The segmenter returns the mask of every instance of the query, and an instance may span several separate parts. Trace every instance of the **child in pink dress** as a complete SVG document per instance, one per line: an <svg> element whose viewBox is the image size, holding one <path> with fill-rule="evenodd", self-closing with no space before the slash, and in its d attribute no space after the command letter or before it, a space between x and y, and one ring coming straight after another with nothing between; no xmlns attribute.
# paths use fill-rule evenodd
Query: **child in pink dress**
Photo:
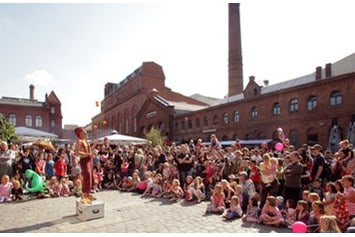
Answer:
<svg viewBox="0 0 355 237"><path fill-rule="evenodd" d="M223 213L225 209L225 204L224 199L225 201L225 195L223 191L221 183L219 183L215 185L212 195L211 200L211 204L208 205L206 212L206 214L211 213L219 214L223 214Z"/></svg>
<svg viewBox="0 0 355 237"><path fill-rule="evenodd" d="M284 221L281 213L276 205L276 198L273 196L268 196L267 199L266 203L263 208L262 211L262 212L259 218L259 223L264 223L262 224L277 226L281 225Z"/></svg>
<svg viewBox="0 0 355 237"><path fill-rule="evenodd" d="M12 201L11 196L12 184L8 175L3 175L1 179L0 190L0 203L3 202L8 202Z"/></svg>

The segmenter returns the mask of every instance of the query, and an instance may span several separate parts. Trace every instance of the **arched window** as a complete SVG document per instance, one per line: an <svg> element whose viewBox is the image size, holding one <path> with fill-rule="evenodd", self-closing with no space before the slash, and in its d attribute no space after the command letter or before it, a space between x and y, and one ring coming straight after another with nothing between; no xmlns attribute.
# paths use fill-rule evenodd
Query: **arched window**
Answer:
<svg viewBox="0 0 355 237"><path fill-rule="evenodd" d="M223 115L223 122L225 125L228 124L228 114L225 112Z"/></svg>
<svg viewBox="0 0 355 237"><path fill-rule="evenodd" d="M239 111L234 111L234 113L233 117L234 123L236 123L240 121L240 116Z"/></svg>
<svg viewBox="0 0 355 237"><path fill-rule="evenodd" d="M32 127L32 116L30 115L26 115L25 118L25 126L28 127Z"/></svg>
<svg viewBox="0 0 355 237"><path fill-rule="evenodd" d="M252 120L256 120L258 116L258 109L255 107L253 107L251 111L251 118Z"/></svg>
<svg viewBox="0 0 355 237"><path fill-rule="evenodd" d="M330 105L333 106L339 105L342 104L342 94L338 91L336 91L332 93L330 97Z"/></svg>
<svg viewBox="0 0 355 237"><path fill-rule="evenodd" d="M218 116L216 113L213 117L213 125L217 125L218 123Z"/></svg>
<svg viewBox="0 0 355 237"><path fill-rule="evenodd" d="M178 131L179 129L179 125L177 121L175 124L175 130Z"/></svg>
<svg viewBox="0 0 355 237"><path fill-rule="evenodd" d="M317 106L317 98L315 96L311 96L311 98L310 96L307 103L307 107L308 111L310 111L314 110Z"/></svg>
<svg viewBox="0 0 355 237"><path fill-rule="evenodd" d="M181 123L181 129L185 129L186 127L185 128L186 124L185 126L185 121L184 119Z"/></svg>
<svg viewBox="0 0 355 237"><path fill-rule="evenodd" d="M200 118L196 118L195 123L196 127L199 128L201 124L200 123Z"/></svg>
<svg viewBox="0 0 355 237"><path fill-rule="evenodd" d="M188 121L188 129L192 129L192 120L190 118Z"/></svg>
<svg viewBox="0 0 355 237"><path fill-rule="evenodd" d="M307 142L309 145L313 145L317 143L318 143L318 130L314 128L310 128L309 130L308 128L307 135Z"/></svg>
<svg viewBox="0 0 355 237"><path fill-rule="evenodd" d="M39 115L38 114L35 118L35 127L42 127L43 125L42 117Z"/></svg>
<svg viewBox="0 0 355 237"><path fill-rule="evenodd" d="M203 121L203 126L208 126L208 120L207 116L204 116Z"/></svg>
<svg viewBox="0 0 355 237"><path fill-rule="evenodd" d="M10 123L14 126L16 126L16 115L12 113L9 115L9 123Z"/></svg>
<svg viewBox="0 0 355 237"><path fill-rule="evenodd" d="M275 103L273 106L273 115L280 115L281 113L281 107L279 103Z"/></svg>
<svg viewBox="0 0 355 237"><path fill-rule="evenodd" d="M299 104L297 99L292 99L290 102L290 112L297 112L299 108Z"/></svg>

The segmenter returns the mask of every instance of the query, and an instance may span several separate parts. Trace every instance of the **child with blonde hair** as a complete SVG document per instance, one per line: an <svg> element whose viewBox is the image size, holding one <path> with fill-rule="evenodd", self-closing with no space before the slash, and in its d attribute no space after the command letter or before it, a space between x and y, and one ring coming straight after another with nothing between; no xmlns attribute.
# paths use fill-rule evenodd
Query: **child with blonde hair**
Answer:
<svg viewBox="0 0 355 237"><path fill-rule="evenodd" d="M324 215L320 217L320 221L319 222L320 228L319 232L322 233L341 233L341 231L338 226L336 216L332 215Z"/></svg>
<svg viewBox="0 0 355 237"><path fill-rule="evenodd" d="M221 183L217 183L214 188L211 199L211 204L208 205L206 212L206 214L211 213L219 214L223 214L223 213L225 209L225 196Z"/></svg>
<svg viewBox="0 0 355 237"><path fill-rule="evenodd" d="M73 190L72 190L75 197L81 197L82 195L82 181L80 179L76 179L74 182Z"/></svg>
<svg viewBox="0 0 355 237"><path fill-rule="evenodd" d="M1 179L0 190L0 203L3 202L10 202L12 200L11 197L12 184L8 175L3 175Z"/></svg>
<svg viewBox="0 0 355 237"><path fill-rule="evenodd" d="M56 176L52 176L49 181L48 183L48 187L49 195L52 197L59 197L60 195L60 190L59 183Z"/></svg>
<svg viewBox="0 0 355 237"><path fill-rule="evenodd" d="M178 179L174 179L172 182L171 186L169 188L168 193L168 197L170 202L174 202L178 200L178 199L182 199L184 195L184 192L180 185L180 181Z"/></svg>
<svg viewBox="0 0 355 237"><path fill-rule="evenodd" d="M59 188L60 192L60 196L67 197L70 195L70 189L68 184L67 179L66 177L62 177L60 181Z"/></svg>
<svg viewBox="0 0 355 237"><path fill-rule="evenodd" d="M240 205L239 198L236 196L232 196L230 204L230 206L227 210L226 214L222 217L228 220L236 219L237 218L241 218L243 214L243 213L242 209Z"/></svg>

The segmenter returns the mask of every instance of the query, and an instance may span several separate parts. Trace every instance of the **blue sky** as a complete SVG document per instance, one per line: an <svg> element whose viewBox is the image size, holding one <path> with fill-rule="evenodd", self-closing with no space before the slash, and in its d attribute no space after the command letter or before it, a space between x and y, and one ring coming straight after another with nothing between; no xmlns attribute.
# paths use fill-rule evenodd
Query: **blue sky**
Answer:
<svg viewBox="0 0 355 237"><path fill-rule="evenodd" d="M187 96L197 93L222 99L227 94L228 62L228 8L227 1L182 1L125 3L119 2L108 3L52 4L0 4L0 96L29 98L29 84L35 84L35 98L43 102L45 94L54 91L62 102L63 124L87 125L99 111L94 101L102 101L104 94L104 85L108 82L119 82L141 65L145 61L154 61L162 66L166 77L166 86ZM241 2L240 8L241 20L244 81L245 86L249 76L253 74L260 83L267 78L271 84L312 73L317 66L323 66L327 63L337 61L355 52L355 34L353 29L355 2L350 0L326 1L262 1L250 0Z"/></svg>

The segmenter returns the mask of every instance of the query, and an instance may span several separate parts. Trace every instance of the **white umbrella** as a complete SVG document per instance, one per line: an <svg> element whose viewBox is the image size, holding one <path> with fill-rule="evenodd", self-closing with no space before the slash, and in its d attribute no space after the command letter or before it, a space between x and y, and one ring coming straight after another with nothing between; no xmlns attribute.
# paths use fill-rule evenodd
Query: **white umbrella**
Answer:
<svg viewBox="0 0 355 237"><path fill-rule="evenodd" d="M56 134L50 133L43 131L26 127L15 127L15 133L21 142L25 141L29 142L30 141L35 141L39 139L55 139L59 137Z"/></svg>
<svg viewBox="0 0 355 237"><path fill-rule="evenodd" d="M119 134L110 134L112 135L105 136L98 139L97 140L99 144L103 142L105 138L109 139L110 143L110 144L121 145L130 145L128 144L139 145L146 144L148 141L145 139L131 136Z"/></svg>

